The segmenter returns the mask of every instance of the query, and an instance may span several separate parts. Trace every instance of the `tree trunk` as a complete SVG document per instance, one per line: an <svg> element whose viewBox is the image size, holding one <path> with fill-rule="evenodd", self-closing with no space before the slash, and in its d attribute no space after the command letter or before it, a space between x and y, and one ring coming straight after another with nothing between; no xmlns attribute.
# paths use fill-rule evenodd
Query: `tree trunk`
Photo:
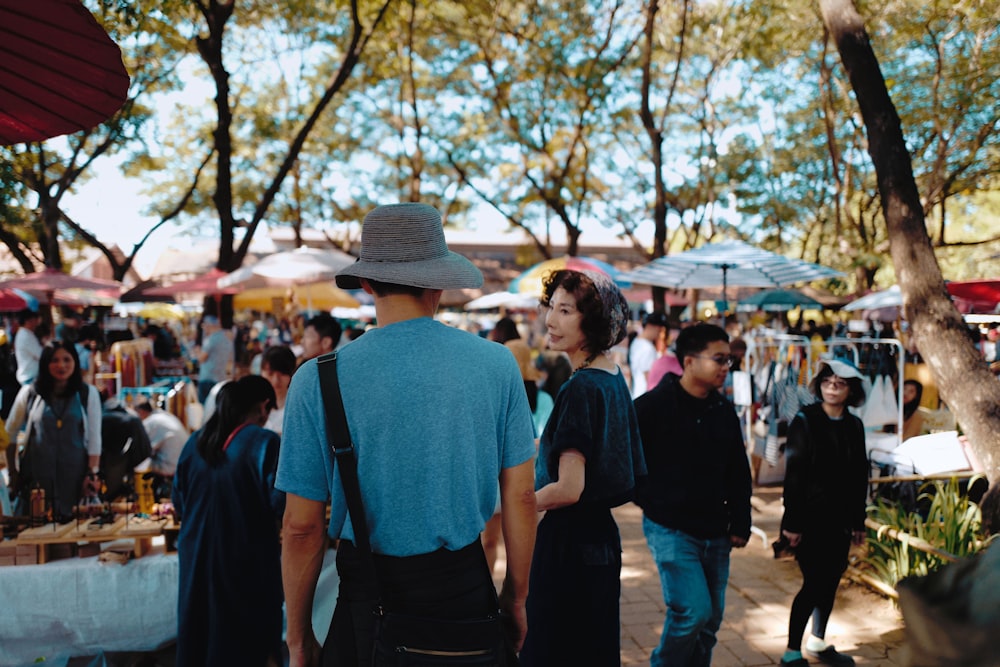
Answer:
<svg viewBox="0 0 1000 667"><path fill-rule="evenodd" d="M891 253L903 298L904 311L911 326L915 342L927 364L943 398L961 425L991 484L991 488L983 505L984 520L993 533L1000 529L1000 383L992 376L971 339L968 327L950 300L927 232L922 208L900 124L862 20L851 0L819 0L823 18L836 44L858 102L865 125L887 226Z"/></svg>

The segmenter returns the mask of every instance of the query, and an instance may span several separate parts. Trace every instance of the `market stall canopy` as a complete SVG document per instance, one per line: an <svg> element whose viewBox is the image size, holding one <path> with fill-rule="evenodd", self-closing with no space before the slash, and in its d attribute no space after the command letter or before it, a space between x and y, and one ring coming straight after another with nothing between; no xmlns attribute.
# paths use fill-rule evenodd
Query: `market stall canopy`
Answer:
<svg viewBox="0 0 1000 667"><path fill-rule="evenodd" d="M214 267L205 273L193 279L182 281L159 287L148 289L143 293L154 296L169 296L173 297L180 294L197 294L215 296L226 294L237 294L240 290L236 287L223 288L218 285L219 279L227 275L224 271Z"/></svg>
<svg viewBox="0 0 1000 667"><path fill-rule="evenodd" d="M130 81L119 48L79 0L0 0L0 145L37 141L92 128L110 118L126 101Z"/></svg>
<svg viewBox="0 0 1000 667"><path fill-rule="evenodd" d="M949 293L954 297L970 303L978 311L994 311L1000 303L1000 279L982 279L980 280L952 281L946 283L946 287Z"/></svg>
<svg viewBox="0 0 1000 667"><path fill-rule="evenodd" d="M822 303L796 290L782 289L774 289L770 290L763 290L743 299L738 302L737 310L744 311L751 311L760 310L770 312L781 312L791 310L800 307L808 309L820 309L824 307Z"/></svg>
<svg viewBox="0 0 1000 667"><path fill-rule="evenodd" d="M255 264L241 268L219 279L218 283L219 287L274 287L309 284L324 281L332 281L338 272L354 263L356 258L339 250L301 247L294 250L275 253L265 257Z"/></svg>
<svg viewBox="0 0 1000 667"><path fill-rule="evenodd" d="M684 252L659 258L622 275L621 279L643 284L672 288L703 288L719 286L723 288L723 301L727 296L726 291L729 286L756 287L779 287L843 275L831 268L769 252L740 241L729 240L709 244Z"/></svg>
<svg viewBox="0 0 1000 667"><path fill-rule="evenodd" d="M182 307L176 304L162 303L146 303L134 313L138 316L145 319L160 320L179 321L185 319L187 314Z"/></svg>
<svg viewBox="0 0 1000 667"><path fill-rule="evenodd" d="M870 293L858 298L842 307L842 310L850 312L860 312L862 320L891 321L899 319L902 313L902 295L898 285L894 285L886 289Z"/></svg>
<svg viewBox="0 0 1000 667"><path fill-rule="evenodd" d="M542 296L542 283L545 277L552 272L565 269L581 271L594 271L608 275L621 287L631 287L631 282L622 279L622 272L606 262L590 257L563 256L542 261L527 269L509 283L508 292L531 295L538 297Z"/></svg>
<svg viewBox="0 0 1000 667"><path fill-rule="evenodd" d="M0 282L0 288L14 288L34 292L53 292L57 290L92 290L120 294L122 286L119 282L71 275L54 268L48 267L41 271L6 279Z"/></svg>
<svg viewBox="0 0 1000 667"><path fill-rule="evenodd" d="M360 302L345 291L328 282L320 282L307 285L300 285L292 287L266 287L245 289L233 297L233 308L238 309L246 309L264 312L274 312L276 302L282 306L288 303L292 303L301 310L316 311L329 311L336 307L353 308L360 306Z"/></svg>
<svg viewBox="0 0 1000 667"><path fill-rule="evenodd" d="M485 310L502 308L509 309L531 309L536 308L539 304L539 298L533 295L508 292L494 292L496 293L487 294L472 300L465 304L464 308L467 310Z"/></svg>
<svg viewBox="0 0 1000 667"><path fill-rule="evenodd" d="M153 295L148 293L149 290L161 287L161 283L156 280L149 279L140 282L122 293L119 298L120 303L145 303L149 302L174 303L173 297L168 295Z"/></svg>
<svg viewBox="0 0 1000 667"><path fill-rule="evenodd" d="M888 308L897 308L903 305L901 292L898 285L894 285L884 290L871 292L845 305L842 310L853 312L858 311L874 310Z"/></svg>

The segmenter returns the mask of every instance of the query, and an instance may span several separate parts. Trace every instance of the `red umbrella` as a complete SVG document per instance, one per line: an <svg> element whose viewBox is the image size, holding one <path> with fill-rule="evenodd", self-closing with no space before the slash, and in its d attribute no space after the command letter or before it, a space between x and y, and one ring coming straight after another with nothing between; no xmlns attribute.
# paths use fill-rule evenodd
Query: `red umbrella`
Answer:
<svg viewBox="0 0 1000 667"><path fill-rule="evenodd" d="M979 309L993 310L1000 301L1000 279L983 279L979 280L953 281L946 283L947 290L952 296L970 303Z"/></svg>
<svg viewBox="0 0 1000 667"><path fill-rule="evenodd" d="M30 141L37 141L94 127L112 116L127 99L129 76L123 64L120 49L78 0L0 0L0 144L4 145Z"/></svg>
<svg viewBox="0 0 1000 667"><path fill-rule="evenodd" d="M19 311L27 309L37 309L39 303L31 295L16 289L0 288L0 312L10 312Z"/></svg>
<svg viewBox="0 0 1000 667"><path fill-rule="evenodd" d="M213 268L206 273L191 280L183 281L160 287L145 290L145 294L156 296L174 296L180 294L199 294L210 295L237 294L242 290L238 287L221 288L217 286L218 279L228 274L217 268Z"/></svg>

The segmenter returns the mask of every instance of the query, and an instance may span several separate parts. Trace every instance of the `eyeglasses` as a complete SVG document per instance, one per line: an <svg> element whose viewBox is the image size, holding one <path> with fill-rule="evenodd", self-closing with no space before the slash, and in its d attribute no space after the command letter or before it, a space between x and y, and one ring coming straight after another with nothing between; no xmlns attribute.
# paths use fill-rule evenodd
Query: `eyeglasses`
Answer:
<svg viewBox="0 0 1000 667"><path fill-rule="evenodd" d="M712 356L694 355L690 355L700 359L704 359L712 361L719 366L724 366L728 368L732 368L736 360L732 355L716 355Z"/></svg>
<svg viewBox="0 0 1000 667"><path fill-rule="evenodd" d="M842 390L848 388L848 383L844 381L840 380L834 380L827 378L821 381L821 386L825 388L830 388L836 390Z"/></svg>

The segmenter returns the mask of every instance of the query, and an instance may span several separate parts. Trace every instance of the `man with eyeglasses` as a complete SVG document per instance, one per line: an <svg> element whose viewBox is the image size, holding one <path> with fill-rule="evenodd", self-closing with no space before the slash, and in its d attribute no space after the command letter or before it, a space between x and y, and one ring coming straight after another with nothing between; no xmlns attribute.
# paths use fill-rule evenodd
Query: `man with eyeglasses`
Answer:
<svg viewBox="0 0 1000 667"><path fill-rule="evenodd" d="M745 547L750 535L751 476L740 425L733 405L720 394L733 361L727 333L717 325L699 324L683 329L676 340L676 354L683 368L682 376L668 375L654 388L634 401L649 475L637 488L636 502L644 511L643 525L648 544L658 568L667 612L659 646L651 653L650 666L708 667L723 616L731 548Z"/></svg>

